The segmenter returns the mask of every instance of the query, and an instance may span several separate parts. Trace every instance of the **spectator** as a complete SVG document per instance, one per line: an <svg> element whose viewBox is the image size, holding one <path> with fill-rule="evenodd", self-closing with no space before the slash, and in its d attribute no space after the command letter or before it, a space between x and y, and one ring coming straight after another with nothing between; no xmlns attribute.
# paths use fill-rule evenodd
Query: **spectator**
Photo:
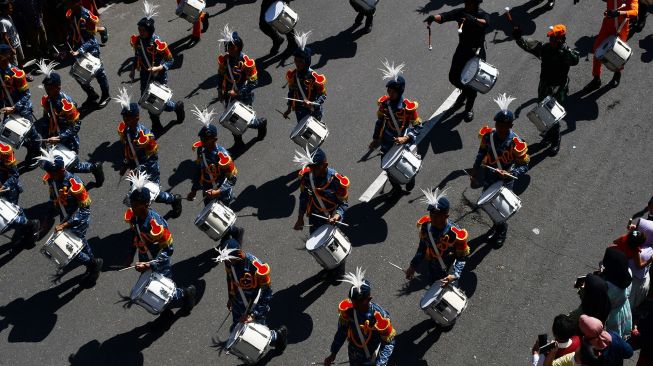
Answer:
<svg viewBox="0 0 653 366"><path fill-rule="evenodd" d="M616 333L622 338L631 333L632 327L632 315L630 305L628 298L630 293L632 278L628 266L628 260L625 254L615 247L606 248L602 263L603 267L601 275L605 280L608 286L608 296L610 300L611 310L609 315L605 323L607 329Z"/></svg>
<svg viewBox="0 0 653 366"><path fill-rule="evenodd" d="M621 250L628 258L628 263L632 276L632 282L629 300L632 312L635 313L637 309L647 297L649 291L650 281L650 276L649 272L650 266L653 261L653 248L649 247L642 247L646 240L646 236L642 231L634 230L613 241L617 248Z"/></svg>
<svg viewBox="0 0 653 366"><path fill-rule="evenodd" d="M13 0L0 0L0 43L10 45L12 49L13 58L11 63L20 67L24 61L24 56L19 36L11 16L13 12Z"/></svg>
<svg viewBox="0 0 653 366"><path fill-rule="evenodd" d="M553 360L557 359L569 353L575 352L580 347L580 339L576 334L576 326L569 316L561 314L554 318L552 330L556 346L555 345L556 352L549 351L545 357L539 354L539 347L545 346L537 341L536 342L533 348L533 359L532 366L538 366L544 365L547 366L551 366Z"/></svg>
<svg viewBox="0 0 653 366"><path fill-rule="evenodd" d="M649 305L649 308L645 315L641 318L638 325L633 330L631 339L629 341L633 346L634 349L640 349L639 358L636 366L653 366L653 319L652 306Z"/></svg>
<svg viewBox="0 0 653 366"><path fill-rule="evenodd" d="M633 354L633 350L631 346L623 340L621 336L615 332L605 330L601 321L595 318L585 315L581 315L579 322L579 327L584 337L583 341L589 343L594 350L594 354L598 357L601 366L623 366L623 360L631 358Z"/></svg>
<svg viewBox="0 0 653 366"><path fill-rule="evenodd" d="M97 6L95 0L82 0L82 6L87 9L95 16L100 18L100 14ZM101 42L104 46L108 40L108 30L104 25L99 25L95 28L100 35L101 38Z"/></svg>
<svg viewBox="0 0 653 366"><path fill-rule="evenodd" d="M584 284L579 291L581 298L580 314L575 317L576 321L581 314L583 314L594 317L603 321L607 319L610 313L611 307L608 295L608 285L601 277L591 273L586 276Z"/></svg>
<svg viewBox="0 0 653 366"><path fill-rule="evenodd" d="M600 365L598 357L594 353L592 346L586 341L582 341L578 348L575 352L568 353L557 359L552 362L552 366L576 366L580 365L589 366L598 366ZM557 350L554 346L552 352Z"/></svg>
<svg viewBox="0 0 653 366"><path fill-rule="evenodd" d="M18 29L19 35L22 39L28 42L23 42L22 46L26 59L31 58L37 59L38 58L48 57L48 42L45 28L43 20L43 9L45 0L23 0L16 3L14 11L13 20Z"/></svg>

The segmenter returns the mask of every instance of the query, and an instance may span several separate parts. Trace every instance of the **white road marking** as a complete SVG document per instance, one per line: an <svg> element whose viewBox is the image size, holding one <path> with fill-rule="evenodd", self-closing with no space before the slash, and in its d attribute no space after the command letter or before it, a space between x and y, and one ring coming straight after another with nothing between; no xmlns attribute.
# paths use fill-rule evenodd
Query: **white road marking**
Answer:
<svg viewBox="0 0 653 366"><path fill-rule="evenodd" d="M99 9L98 10L98 14L100 14L100 15L113 6L115 4L108 4L108 5Z"/></svg>

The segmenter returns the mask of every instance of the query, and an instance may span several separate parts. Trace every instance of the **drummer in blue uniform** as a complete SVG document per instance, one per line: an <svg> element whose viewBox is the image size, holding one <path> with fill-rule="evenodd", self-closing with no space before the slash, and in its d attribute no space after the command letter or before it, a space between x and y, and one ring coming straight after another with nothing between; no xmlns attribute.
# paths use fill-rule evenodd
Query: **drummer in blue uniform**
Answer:
<svg viewBox="0 0 653 366"><path fill-rule="evenodd" d="M348 294L348 299L341 301L338 307L339 313L338 327L330 348L330 354L324 361L324 366L329 366L334 363L338 352L346 340L348 340L348 350L349 366L387 366L394 349L396 332L393 326L388 312L379 305L371 301L371 283L364 278L365 271L358 267L355 273L348 273L342 281L352 284Z"/></svg>
<svg viewBox="0 0 653 366"><path fill-rule="evenodd" d="M509 189L513 190L514 180L509 176L518 177L528 172L530 159L526 142L519 137L512 129L514 120L514 113L508 109L510 103L516 98L507 97L505 93L495 99L501 110L494 116L495 128L486 126L480 129L479 134L481 141L470 178L472 189L481 187L485 190L497 181L503 181L503 185ZM489 238L498 248L504 244L507 234L508 224L504 221L493 225Z"/></svg>
<svg viewBox="0 0 653 366"><path fill-rule="evenodd" d="M443 286L450 283L457 286L471 249L467 245L468 233L466 229L462 229L449 218L450 203L446 196L446 191L434 190L422 190L425 196L423 200L427 205L428 214L421 217L417 222L419 233L419 242L417 250L406 272L406 279L413 280L416 269L424 259L428 262L428 282L432 283L440 279Z"/></svg>

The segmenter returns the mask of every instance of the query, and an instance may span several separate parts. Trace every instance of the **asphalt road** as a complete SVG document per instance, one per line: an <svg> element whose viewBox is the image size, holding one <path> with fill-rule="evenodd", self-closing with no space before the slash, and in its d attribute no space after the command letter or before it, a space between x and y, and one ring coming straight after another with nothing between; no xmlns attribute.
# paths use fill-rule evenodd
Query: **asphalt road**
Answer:
<svg viewBox="0 0 653 366"><path fill-rule="evenodd" d="M362 265L373 285L373 299L389 311L398 334L393 364L497 365L525 365L537 334L549 330L554 316L577 308L579 300L572 287L575 277L595 269L605 246L624 230L628 217L644 207L651 194L650 158L652 133L648 124L653 108L644 97L651 88L650 65L653 49L650 26L628 42L634 49L618 89L604 88L584 98L577 93L591 78L591 39L600 26L604 2L584 0L577 4L560 0L552 11L543 11L542 4L486 1L481 5L491 16L493 30L487 35L488 61L501 70L493 91L476 99L476 120L467 124L458 113L441 120L419 144L425 160L417 181L418 188L446 184L452 204L452 218L469 230L473 253L461 281L470 303L451 332L440 332L418 306L426 285L418 280L407 286L402 274L386 262L407 266L417 246L415 221L426 212L417 189L393 203L378 198L365 205L357 200L379 173L379 156L360 162L372 135L377 98L386 93L379 69L383 58L406 63L406 98L418 100L421 117L427 121L453 90L446 77L457 40L456 26L451 23L433 28L433 50L428 52L423 12L447 11L463 2L414 0L380 2L372 34L364 35L351 27L355 14L346 1L302 0L291 4L300 15L299 30L311 30L316 68L328 77L328 97L324 119L331 131L324 147L332 167L351 178L350 205L346 221L355 226L345 231L355 247L347 263L349 270ZM81 290L76 281L83 268L68 274L56 285L50 281L55 268L37 250L13 249L9 238L0 238L0 365L123 365L238 364L238 360L211 347L213 338L227 339L227 325L215 333L227 313L224 271L211 260L213 243L192 224L201 205L185 201L183 216L169 221L175 242L174 279L180 285L195 283L204 288L202 299L189 316L157 319L140 308L122 309L117 292L128 293L138 277L137 272L110 270L130 262L129 231L122 219L127 183L117 187L121 147L115 130L121 116L115 103L83 118L81 157L105 162L107 181L103 187L91 189L93 222L88 235L95 254L105 258L105 270L94 289ZM207 0L212 25L197 46L187 50L180 44L188 40L190 24L174 16L173 1L166 1L156 22L157 33L174 48L175 68L169 75L169 85L188 107L210 104L216 95L216 61L218 30L228 22L244 39L246 53L257 60L262 87L256 91L255 110L270 121L268 136L263 142L248 142L248 150L235 160L239 170L235 208L239 215L238 224L246 228L245 248L271 264L274 296L269 322L289 325L289 346L283 355L269 359L268 365L306 365L326 358L336 326L338 302L346 296L347 287L320 282L318 265L302 247L308 234L291 230L297 214L296 170L291 161L296 146L288 137L294 124L281 118L275 109L284 109L284 74L293 59L263 59L272 44L258 29L259 3ZM476 152L479 128L490 122L497 108L492 99L502 91L517 97L512 107L524 107L514 130L530 143L531 171L517 183L523 207L511 221L506 246L497 251L482 243L491 223L485 214L470 207L480 192L472 191L462 169L471 167ZM536 94L540 62L519 49L509 35L509 24L501 15L505 6L514 6L513 14L526 33L544 40L547 26L562 22L569 26L568 42L582 53L581 63L571 73L571 93L560 155L548 158L535 128L525 117ZM101 53L113 94L129 77L119 67L133 55L128 41L141 15L139 2L114 4L101 16L112 37ZM185 124L173 127L159 140L163 188L184 195L190 190L191 148L200 126L189 113ZM20 177L27 188L20 199L30 216L40 214L48 192L40 180L42 172L37 169ZM64 69L64 90L81 103L85 95ZM219 141L227 147L232 146L232 135L221 127ZM30 86L37 106L41 93L39 77ZM155 208L164 215L170 206L155 204ZM164 124L175 116L169 112L162 117ZM247 132L245 141L255 138L255 132ZM337 358L346 361L345 346ZM127 85L137 95L137 84Z"/></svg>

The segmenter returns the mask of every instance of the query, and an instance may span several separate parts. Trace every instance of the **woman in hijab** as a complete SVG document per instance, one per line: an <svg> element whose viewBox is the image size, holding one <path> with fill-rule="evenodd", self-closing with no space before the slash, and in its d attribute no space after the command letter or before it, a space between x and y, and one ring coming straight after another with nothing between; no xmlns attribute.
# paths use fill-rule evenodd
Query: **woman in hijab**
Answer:
<svg viewBox="0 0 653 366"><path fill-rule="evenodd" d="M594 350L594 354L601 360L600 364L604 366L623 366L623 360L633 357L633 350L631 346L623 340L621 336L615 332L605 330L601 321L595 318L585 315L581 315L579 322L579 327L584 337L583 341L589 343Z"/></svg>
<svg viewBox="0 0 653 366"><path fill-rule="evenodd" d="M601 277L591 273L586 276L584 285L581 291L581 305L580 309L583 314L596 318L604 322L607 320L611 310L611 306L608 294L608 286L605 280Z"/></svg>
<svg viewBox="0 0 653 366"><path fill-rule="evenodd" d="M630 334L632 327L632 315L629 301L628 300L631 288L632 277L628 265L628 259L626 255L615 247L611 247L606 249L602 262L603 268L601 275L606 281L608 288L608 296L610 300L611 310L605 323L606 329L615 332L622 338Z"/></svg>

